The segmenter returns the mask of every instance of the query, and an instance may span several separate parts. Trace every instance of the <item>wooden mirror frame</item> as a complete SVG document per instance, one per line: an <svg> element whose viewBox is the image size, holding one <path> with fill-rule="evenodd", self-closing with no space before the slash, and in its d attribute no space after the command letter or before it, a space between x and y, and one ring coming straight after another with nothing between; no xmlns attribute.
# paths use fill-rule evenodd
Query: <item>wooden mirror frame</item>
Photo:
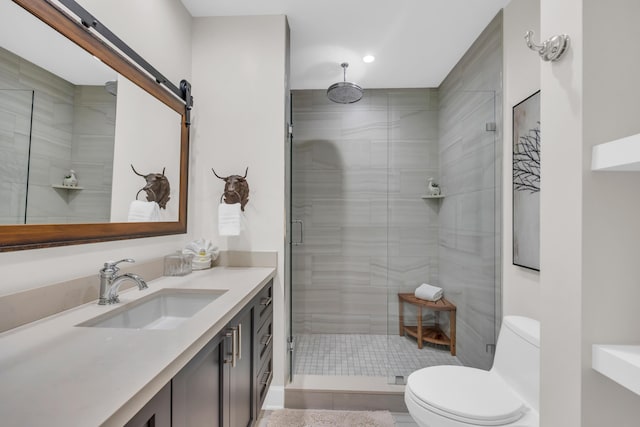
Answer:
<svg viewBox="0 0 640 427"><path fill-rule="evenodd" d="M187 200L188 178L189 132L185 102L175 96L119 53L70 16L45 0L12 0L18 5L106 64L121 75L134 83L173 110L181 116L179 208L177 222L102 223L23 225L0 225L0 252L90 243L187 233Z"/></svg>

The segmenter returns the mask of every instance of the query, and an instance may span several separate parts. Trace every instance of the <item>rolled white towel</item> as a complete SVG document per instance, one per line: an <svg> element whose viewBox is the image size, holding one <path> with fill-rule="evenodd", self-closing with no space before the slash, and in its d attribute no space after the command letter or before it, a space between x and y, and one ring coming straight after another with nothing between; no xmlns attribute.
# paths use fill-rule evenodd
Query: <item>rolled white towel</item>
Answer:
<svg viewBox="0 0 640 427"><path fill-rule="evenodd" d="M437 301L443 297L443 289L441 288L424 283L415 290L415 296L418 298L430 301Z"/></svg>

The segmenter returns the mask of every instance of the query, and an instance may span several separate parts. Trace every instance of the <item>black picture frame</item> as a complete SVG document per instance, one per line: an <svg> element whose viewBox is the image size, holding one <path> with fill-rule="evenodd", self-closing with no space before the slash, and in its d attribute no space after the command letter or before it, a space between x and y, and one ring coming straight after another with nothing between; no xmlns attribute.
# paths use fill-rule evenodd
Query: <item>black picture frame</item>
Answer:
<svg viewBox="0 0 640 427"><path fill-rule="evenodd" d="M540 90L514 105L512 119L513 126L512 143L512 220L513 264L531 270L540 271L540 136Z"/></svg>

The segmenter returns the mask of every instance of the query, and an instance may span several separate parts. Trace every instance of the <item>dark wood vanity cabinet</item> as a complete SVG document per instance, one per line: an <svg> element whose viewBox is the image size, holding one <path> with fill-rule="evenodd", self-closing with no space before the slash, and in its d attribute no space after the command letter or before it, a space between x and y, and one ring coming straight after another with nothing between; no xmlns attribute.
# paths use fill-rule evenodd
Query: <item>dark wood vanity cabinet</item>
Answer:
<svg viewBox="0 0 640 427"><path fill-rule="evenodd" d="M242 311L230 324L227 329L226 336L232 339L227 339L223 350L226 356L223 368L223 392L222 396L223 406L222 427L248 427L253 425L257 418L254 397L255 382L253 378L254 369L253 350L254 339L253 318L255 314L255 306L251 305L250 307Z"/></svg>
<svg viewBox="0 0 640 427"><path fill-rule="evenodd" d="M181 370L172 380L172 425L182 427L219 427L251 426L256 418L253 402L252 361L252 321L254 310L251 305L244 309Z"/></svg>
<svg viewBox="0 0 640 427"><path fill-rule="evenodd" d="M255 425L272 378L273 364L272 338L273 330L273 286L271 280L245 308L217 335L128 423L125 427L208 427L250 427Z"/></svg>
<svg viewBox="0 0 640 427"><path fill-rule="evenodd" d="M171 427L172 425L171 411L172 407L171 402L171 383L168 383L123 427Z"/></svg>
<svg viewBox="0 0 640 427"><path fill-rule="evenodd" d="M221 355L224 344L223 335L218 335L205 346L171 381L172 391L171 405L172 409L172 426L210 426L215 427L219 425L223 413L221 397L222 371Z"/></svg>
<svg viewBox="0 0 640 427"><path fill-rule="evenodd" d="M254 308L255 312L254 321L254 374L255 383L254 392L255 394L254 399L256 406L256 414L260 411L273 376L273 346L272 342L273 336L273 287L271 281L258 295L255 299Z"/></svg>

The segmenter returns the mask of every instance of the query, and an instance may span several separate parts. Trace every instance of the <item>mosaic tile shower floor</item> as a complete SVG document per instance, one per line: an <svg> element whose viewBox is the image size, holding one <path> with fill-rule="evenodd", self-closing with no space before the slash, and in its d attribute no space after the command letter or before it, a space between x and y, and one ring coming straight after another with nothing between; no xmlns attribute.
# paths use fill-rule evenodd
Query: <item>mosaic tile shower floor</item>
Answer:
<svg viewBox="0 0 640 427"><path fill-rule="evenodd" d="M296 336L296 342L294 374L303 375L377 376L381 377L408 376L411 372L424 367L440 365L461 365L458 359L450 354L448 347L424 344L423 349L418 349L415 339L392 335L312 334Z"/></svg>

